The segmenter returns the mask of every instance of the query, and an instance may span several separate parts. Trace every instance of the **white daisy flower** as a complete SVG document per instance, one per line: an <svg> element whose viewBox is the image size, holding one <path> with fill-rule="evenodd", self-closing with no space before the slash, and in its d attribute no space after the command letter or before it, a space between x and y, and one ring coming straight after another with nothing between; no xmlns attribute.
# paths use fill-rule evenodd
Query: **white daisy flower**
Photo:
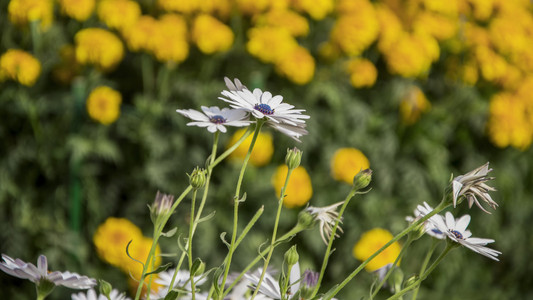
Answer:
<svg viewBox="0 0 533 300"><path fill-rule="evenodd" d="M204 113L191 109L178 109L177 112L193 120L194 121L186 124L190 126L207 127L208 131L213 133L219 131L225 133L227 130L225 126L229 126L242 127L247 126L252 122L248 120L248 113L243 110L225 108L221 109L215 106L210 107L202 106L201 108Z"/></svg>
<svg viewBox="0 0 533 300"><path fill-rule="evenodd" d="M294 106L283 102L283 97L280 95L273 96L272 93L257 88L252 91L248 90L237 78L234 83L226 77L225 80L228 90L222 92L223 97L218 98L229 103L232 108L238 109L242 109L249 112L258 119L266 118L268 125L296 140L301 136L308 133L305 129L305 119L311 118L307 115L301 114L306 110L300 109L294 109Z"/></svg>
<svg viewBox="0 0 533 300"><path fill-rule="evenodd" d="M325 207L313 207L311 206L305 209L309 213L314 216L315 220L319 220L320 231L321 237L324 242L327 246L331 237L332 231L339 214L336 209L345 202L343 201L332 205ZM335 238L340 236L339 232L343 234L343 229L339 225L335 234ZM341 224L342 220L338 223Z"/></svg>
<svg viewBox="0 0 533 300"><path fill-rule="evenodd" d="M478 202L478 197L494 209L499 205L494 201L492 199L488 192L491 191L495 191L496 189L485 184L485 182L495 178L486 176L493 169L489 169L489 161L483 165L468 173L454 178L452 183L453 193L453 203L455 207L460 196L465 196L468 201L470 209L474 203L485 212L491 214Z"/></svg>
<svg viewBox="0 0 533 300"><path fill-rule="evenodd" d="M467 228L471 219L470 215L465 215L456 220L450 212L446 212L445 219L441 218L433 219L432 222L434 222L438 229L442 231L448 238L468 248L473 251L492 259L498 261L497 256L503 253L484 246L495 241L494 240L481 238L471 237L471 232L465 228Z"/></svg>
<svg viewBox="0 0 533 300"><path fill-rule="evenodd" d="M443 217L439 215L435 215L430 218L434 221L427 220L423 223L424 225L425 233L435 238L440 239L445 239L446 235L442 232L434 225L435 221L434 219L441 218ZM428 203L424 202L423 205L418 205L414 212L414 217L409 216L405 218L409 223L413 223L422 218L434 210Z"/></svg>
<svg viewBox="0 0 533 300"><path fill-rule="evenodd" d="M169 269L169 270L158 273L158 278L153 281L161 286L157 291L152 291L150 298L155 299L162 299L166 296L173 277L174 275L175 269ZM189 271L185 270L179 270L174 281L174 285L173 288L177 288L184 289L190 292L191 288L190 275ZM202 285L206 280L205 276L194 276L195 287L196 286Z"/></svg>
<svg viewBox="0 0 533 300"><path fill-rule="evenodd" d="M280 290L279 281L275 279L273 275L267 270L259 288L259 293L269 298L279 300L277 299L282 299ZM289 287L287 291L287 298L290 299L299 291L300 287L300 270L299 263L296 263L291 269L289 277ZM245 278L250 282L250 286L254 291L257 286L259 282L262 271L261 267L251 274L244 274Z"/></svg>
<svg viewBox="0 0 533 300"><path fill-rule="evenodd" d="M109 300L106 296L102 294L98 295L97 294L94 289L90 289L85 293L81 292L76 294L72 294L71 297L72 300ZM123 293L120 293L118 290L114 289L110 292L109 297L109 299L112 300L132 300Z"/></svg>
<svg viewBox="0 0 533 300"><path fill-rule="evenodd" d="M9 274L16 277L30 280L38 285L44 282L42 281L50 282L57 286L59 285L74 289L89 289L97 284L96 280L88 277L66 271L64 272L56 271L52 272L48 271L48 266L47 259L44 255L40 255L37 262L37 267L31 263L27 263L19 259L14 259L2 253L3 262L0 262L0 269Z"/></svg>

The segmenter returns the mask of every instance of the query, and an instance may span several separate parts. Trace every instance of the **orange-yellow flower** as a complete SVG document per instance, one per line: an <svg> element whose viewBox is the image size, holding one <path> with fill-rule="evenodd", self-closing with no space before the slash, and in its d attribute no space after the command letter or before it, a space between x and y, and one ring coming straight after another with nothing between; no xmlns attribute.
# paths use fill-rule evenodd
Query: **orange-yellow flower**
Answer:
<svg viewBox="0 0 533 300"><path fill-rule="evenodd" d="M86 104L88 113L91 118L105 125L109 125L117 120L120 114L120 105L122 98L119 92L110 88L106 86L101 86L94 89L90 94L87 100Z"/></svg>
<svg viewBox="0 0 533 300"><path fill-rule="evenodd" d="M300 166L293 170L291 175L285 192L285 196L283 202L286 207L290 208L303 206L311 199L313 191L310 177L304 167ZM285 165L281 165L276 170L272 178L272 184L274 187L277 197L279 197L286 180L288 167Z"/></svg>
<svg viewBox="0 0 533 300"><path fill-rule="evenodd" d="M201 14L196 17L193 23L192 33L192 39L203 53L209 54L226 51L232 46L234 39L234 35L229 27L212 16L205 14Z"/></svg>
<svg viewBox="0 0 533 300"><path fill-rule="evenodd" d="M406 93L402 100L401 100L399 109L401 118L404 123L408 125L415 123L420 117L422 113L427 112L431 107L430 103L420 88L412 86Z"/></svg>
<svg viewBox="0 0 533 300"><path fill-rule="evenodd" d="M123 35L128 47L132 51L139 51L143 50L148 52L155 48L156 42L154 38L158 29L158 20L148 15L144 15L139 17L136 23L122 32Z"/></svg>
<svg viewBox="0 0 533 300"><path fill-rule="evenodd" d="M395 41L391 43L390 47L384 49L385 57L389 71L393 74L398 74L405 77L416 77L424 75L428 72L432 62L438 59L440 51L437 41L430 35L419 33L409 34L411 33L404 33Z"/></svg>
<svg viewBox="0 0 533 300"><path fill-rule="evenodd" d="M364 233L356 244L353 249L353 254L355 258L363 262L393 238L393 235L387 230L379 228L375 228ZM390 263L394 263L401 250L401 245L397 242L395 242L387 248L369 262L365 267L367 271L371 272L383 267Z"/></svg>
<svg viewBox="0 0 533 300"><path fill-rule="evenodd" d="M154 47L152 50L157 59L162 62L170 62L179 63L185 60L189 53L189 46L187 40L187 26L185 20L180 15L174 14L166 14L159 19L158 28L154 36Z"/></svg>
<svg viewBox="0 0 533 300"><path fill-rule="evenodd" d="M112 33L106 30L98 28L88 28L79 31L74 37L76 46L76 59L81 64L91 64L104 71L112 69L123 59L124 51L122 43L118 37Z"/></svg>
<svg viewBox="0 0 533 300"><path fill-rule="evenodd" d="M47 30L50 26L53 20L53 1L49 0L11 0L8 5L8 12L10 21L15 24L21 26L25 26L32 22L36 21L40 21L40 26L42 30Z"/></svg>
<svg viewBox="0 0 533 300"><path fill-rule="evenodd" d="M334 0L293 0L292 4L297 10L305 12L310 15L313 19L317 20L321 20L325 18L329 13L333 11L334 5Z"/></svg>
<svg viewBox="0 0 533 300"><path fill-rule="evenodd" d="M302 85L307 83L311 81L314 75L315 69L315 63L314 59L306 48L299 46L297 46L283 56L275 62L276 71L280 74L286 77L293 82L297 84Z"/></svg>
<svg viewBox="0 0 533 300"><path fill-rule="evenodd" d="M17 81L23 85L32 86L38 78L41 71L41 64L35 57L25 51L14 49L10 49L0 57L0 81L4 81L5 79L9 79Z"/></svg>
<svg viewBox="0 0 533 300"><path fill-rule="evenodd" d="M249 39L246 45L247 51L252 55L259 58L262 62L272 63L277 61L299 45L297 42L287 29L276 27L258 27L256 28L251 28L248 32Z"/></svg>
<svg viewBox="0 0 533 300"><path fill-rule="evenodd" d="M105 23L109 28L120 30L125 30L134 25L137 21L141 14L141 10L140 6L137 2L129 0L101 0L98 4L97 12L99 19Z"/></svg>
<svg viewBox="0 0 533 300"><path fill-rule="evenodd" d="M62 13L70 17L79 21L84 21L88 19L92 14L94 10L95 4L95 0L57 0L61 8Z"/></svg>
<svg viewBox="0 0 533 300"><path fill-rule="evenodd" d="M368 169L370 165L368 159L360 150L353 148L339 148L334 154L332 158L330 163L331 167L331 173L334 179L339 181L343 181L351 185L353 182L354 176L362 170Z"/></svg>
<svg viewBox="0 0 533 300"><path fill-rule="evenodd" d="M257 17L255 23L257 26L278 27L284 28L290 32L294 36L306 36L309 31L309 26L308 22L306 18L293 11L286 9L273 9L264 14Z"/></svg>
<svg viewBox="0 0 533 300"><path fill-rule="evenodd" d="M367 59L355 58L349 61L347 66L347 70L350 75L350 81L352 85L356 88L369 87L373 86L377 78L377 70L373 63Z"/></svg>
<svg viewBox="0 0 533 300"><path fill-rule="evenodd" d="M269 163L272 157L274 151L272 135L268 133L264 133L260 132L258 136L255 143L249 162L256 167L263 166ZM252 135L249 135L230 155L230 159L236 159L243 160L247 153L252 140ZM228 148L235 144L243 135L247 129L238 129L234 134L228 144Z"/></svg>
<svg viewBox="0 0 533 300"><path fill-rule="evenodd" d="M159 7L166 11L173 12L177 12L187 14L189 14L199 9L199 8L201 4L202 0L158 0L157 3Z"/></svg>
<svg viewBox="0 0 533 300"><path fill-rule="evenodd" d="M270 0L235 0L235 3L237 7L240 12L246 15L254 15L260 13L264 11L268 8L270 7Z"/></svg>
<svg viewBox="0 0 533 300"><path fill-rule="evenodd" d="M132 240L137 241L142 239L143 237L141 229L128 220L123 218L115 218L111 217L98 227L93 237L93 242L100 257L107 262L115 266L120 267L129 259L126 254L126 249L128 242Z"/></svg>

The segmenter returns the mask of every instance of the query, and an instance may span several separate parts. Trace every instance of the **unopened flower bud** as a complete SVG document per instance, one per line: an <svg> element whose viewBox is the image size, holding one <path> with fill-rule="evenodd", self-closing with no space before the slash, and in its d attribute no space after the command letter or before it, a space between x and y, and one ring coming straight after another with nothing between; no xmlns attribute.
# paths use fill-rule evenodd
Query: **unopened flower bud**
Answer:
<svg viewBox="0 0 533 300"><path fill-rule="evenodd" d="M415 274L416 275L413 275L406 280L404 284L404 288L408 287L414 284L416 284L419 278L419 276Z"/></svg>
<svg viewBox="0 0 533 300"><path fill-rule="evenodd" d="M191 186L195 189L199 189L201 188L205 185L206 179L206 175L207 171L205 169L201 169L197 167L196 167L193 171L191 175L189 175L189 182Z"/></svg>
<svg viewBox="0 0 533 300"><path fill-rule="evenodd" d="M150 208L150 216L153 222L155 223L157 219L161 216L163 216L169 213L171 209L173 204L174 198L172 195L163 194L158 191L155 198L153 205Z"/></svg>
<svg viewBox="0 0 533 300"><path fill-rule="evenodd" d="M294 245L288 250L287 251L284 256L285 262L288 266L290 266L294 265L299 262L299 257L298 253L296 249L296 245Z"/></svg>
<svg viewBox="0 0 533 300"><path fill-rule="evenodd" d="M201 259L197 258L196 258L192 265L191 272L194 275L192 276L197 276L202 275L205 269L205 264Z"/></svg>
<svg viewBox="0 0 533 300"><path fill-rule="evenodd" d="M285 163L288 167L288 168L292 170L297 168L300 165L303 152L297 148L296 147L292 149L287 149L287 154L285 158Z"/></svg>
<svg viewBox="0 0 533 300"><path fill-rule="evenodd" d="M99 282L99 290L100 294L104 295L108 298L111 297L109 296L112 290L112 288L111 284L105 281L100 279Z"/></svg>
<svg viewBox="0 0 533 300"><path fill-rule="evenodd" d="M300 290L300 298L305 299L311 299L314 289L318 282L319 277L319 273L308 269L304 273L302 277L302 287Z"/></svg>
<svg viewBox="0 0 533 300"><path fill-rule="evenodd" d="M401 289L404 277L404 273L403 272L399 267L395 267L395 269L393 270L389 280L391 283L392 287L393 287L395 292L400 291Z"/></svg>
<svg viewBox="0 0 533 300"><path fill-rule="evenodd" d="M354 176L353 183L353 188L357 191L365 188L368 186L372 179L372 170L370 169L366 169L361 171Z"/></svg>
<svg viewBox="0 0 533 300"><path fill-rule="evenodd" d="M315 221L315 216L312 214L306 209L303 209L298 215L298 221L297 225L302 228L305 229L309 229L313 228L316 222Z"/></svg>

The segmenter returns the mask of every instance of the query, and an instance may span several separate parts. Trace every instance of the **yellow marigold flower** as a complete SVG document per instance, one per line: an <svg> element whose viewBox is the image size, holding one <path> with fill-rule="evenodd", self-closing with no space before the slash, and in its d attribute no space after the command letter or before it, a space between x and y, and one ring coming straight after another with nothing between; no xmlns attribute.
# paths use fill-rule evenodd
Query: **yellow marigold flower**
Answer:
<svg viewBox="0 0 533 300"><path fill-rule="evenodd" d="M139 261L145 262L149 254L149 252L153 242L153 239L142 236L136 239L132 239L132 241L128 249L130 256ZM131 274L135 279L140 279L142 272L143 266L137 262L129 258L124 251L124 256L120 266L119 267L127 274ZM159 245L157 245L155 253L156 260L155 261L155 265L151 265L151 271L158 267L161 263L161 256L160 258L161 251Z"/></svg>
<svg viewBox="0 0 533 300"><path fill-rule="evenodd" d="M393 74L398 74L405 77L415 77L423 75L428 72L432 62L439 58L440 50L437 41L429 35L416 33L413 34L405 33L399 39L392 43L388 49L385 49L385 57L389 71Z"/></svg>
<svg viewBox="0 0 533 300"><path fill-rule="evenodd" d="M99 19L105 23L109 28L120 30L125 30L130 27L134 25L137 21L141 14L141 10L140 6L137 2L129 0L101 0L98 4L97 12Z"/></svg>
<svg viewBox="0 0 533 300"><path fill-rule="evenodd" d="M413 124L420 118L421 114L429 110L431 105L422 91L416 86L412 86L407 92L403 99L401 100L399 109L401 118L404 123L408 125Z"/></svg>
<svg viewBox="0 0 533 300"><path fill-rule="evenodd" d="M174 14L166 14L161 17L158 23L158 29L155 33L154 40L154 47L152 50L155 56L159 61L180 63L186 59L189 53L189 46L187 40L187 26L185 20L181 16Z"/></svg>
<svg viewBox="0 0 533 300"><path fill-rule="evenodd" d="M113 68L122 60L124 53L123 45L119 38L112 33L106 30L98 28L88 28L78 31L74 37L76 46L76 59L81 64L93 64L98 68L104 70L109 70Z"/></svg>
<svg viewBox="0 0 533 300"><path fill-rule="evenodd" d="M257 17L255 24L258 26L262 26L281 27L286 29L294 36L306 36L309 31L309 26L308 22L306 18L293 11L286 9L274 9L262 15Z"/></svg>
<svg viewBox="0 0 533 300"><path fill-rule="evenodd" d="M129 259L126 254L126 248L129 241L139 241L144 238L142 234L141 229L128 220L123 218L117 218L111 217L98 227L93 237L93 242L96 248L98 255L105 261L115 266L120 267Z"/></svg>
<svg viewBox="0 0 533 300"><path fill-rule="evenodd" d="M150 51L155 48L156 41L154 37L158 29L158 21L151 16L145 15L144 16L140 16L136 23L122 32L125 40L129 49L133 51Z"/></svg>
<svg viewBox="0 0 533 300"><path fill-rule="evenodd" d="M92 14L94 10L95 4L95 0L57 0L61 8L61 12L71 18L75 19L79 21L84 21L88 19Z"/></svg>
<svg viewBox="0 0 533 300"><path fill-rule="evenodd" d="M361 8L365 8L348 14L344 14L338 18L331 32L331 40L338 44L339 46L346 54L354 56L359 55L375 41L379 32L379 25L375 11L372 5L362 5ZM367 0L359 0L363 3L367 2Z"/></svg>
<svg viewBox="0 0 533 300"><path fill-rule="evenodd" d="M234 35L229 27L212 16L205 14L201 14L195 18L191 34L192 35L192 39L203 53L210 54L217 52L221 52L229 50L233 43L234 39Z"/></svg>
<svg viewBox="0 0 533 300"><path fill-rule="evenodd" d="M10 21L15 24L19 26L24 26L34 21L40 21L41 29L45 30L49 28L53 20L53 1L49 0L11 0L8 5L8 12Z"/></svg>
<svg viewBox="0 0 533 300"><path fill-rule="evenodd" d="M361 171L369 168L369 161L367 157L359 150L354 148L339 148L334 154L332 158L330 163L331 169L331 173L334 179L339 181L343 181L351 185L353 184L353 180L355 175Z"/></svg>
<svg viewBox="0 0 533 300"><path fill-rule="evenodd" d="M463 14L467 15L472 15L476 20L481 21L485 21L489 19L492 14L494 7L494 0L468 0L462 3L464 4L460 7L462 10Z"/></svg>
<svg viewBox="0 0 533 300"><path fill-rule="evenodd" d="M87 100L86 104L88 113L91 118L105 125L109 125L118 119L120 112L120 104L122 100L121 96L119 92L105 86L101 86L94 89L90 94Z"/></svg>
<svg viewBox="0 0 533 300"><path fill-rule="evenodd" d="M287 53L276 62L275 66L278 73L286 77L293 82L297 84L302 85L307 83L313 79L315 68L315 62L313 58L307 49L303 47L299 46L294 48L289 52Z"/></svg>
<svg viewBox="0 0 533 300"><path fill-rule="evenodd" d="M422 4L427 11L435 12L447 16L451 16L453 17L458 16L460 3L460 0L421 0Z"/></svg>
<svg viewBox="0 0 533 300"><path fill-rule="evenodd" d="M284 205L289 208L300 207L306 204L311 199L313 191L310 177L304 167L300 166L293 170L286 189L285 192ZM278 198L285 183L288 167L285 165L281 165L276 170L272 178L272 184L275 190L277 198Z"/></svg>
<svg viewBox="0 0 533 300"><path fill-rule="evenodd" d="M295 9L305 12L310 15L313 19L317 20L321 20L325 18L329 13L333 11L334 5L334 0L293 0L292 4Z"/></svg>
<svg viewBox="0 0 533 300"><path fill-rule="evenodd" d="M235 3L237 7L240 12L246 15L254 15L262 12L266 10L270 7L270 0L235 0Z"/></svg>
<svg viewBox="0 0 533 300"><path fill-rule="evenodd" d="M393 239L393 235L387 230L379 228L375 228L364 233L356 244L353 249L353 254L355 258L361 261L365 261L367 259L388 242ZM398 242L395 242L387 248L368 263L365 267L366 271L372 272L381 268L390 263L394 263L394 262L400 253L401 247Z"/></svg>
<svg viewBox="0 0 533 300"><path fill-rule="evenodd" d="M477 47L479 46L490 47L491 43L491 38L488 31L484 28L477 25L471 22L465 22L462 34L464 34L464 43L469 47Z"/></svg>
<svg viewBox="0 0 533 300"><path fill-rule="evenodd" d="M400 20L392 10L385 5L376 5L376 14L380 29L378 45L378 49L382 52L384 52L391 48L391 46L403 33L403 26Z"/></svg>
<svg viewBox="0 0 533 300"><path fill-rule="evenodd" d="M272 63L277 61L299 45L297 41L293 38L288 30L278 27L259 27L257 28L251 28L248 32L249 39L246 45L247 51L252 55L259 58L262 61L268 63Z"/></svg>
<svg viewBox="0 0 533 300"><path fill-rule="evenodd" d="M11 79L17 81L23 85L30 86L34 85L35 82L39 76L41 71L41 64L35 57L25 51L14 49L10 49L0 57L0 81L4 81L6 79Z"/></svg>
<svg viewBox="0 0 533 300"><path fill-rule="evenodd" d="M455 36L458 29L459 22L458 18L454 18L448 17L434 13L430 12L424 12L417 15L413 25L413 31L420 32L428 34L434 37L438 40L446 40L451 38Z"/></svg>
<svg viewBox="0 0 533 300"><path fill-rule="evenodd" d="M480 47L475 48L475 56L480 68L482 76L488 81L494 82L506 75L508 64L504 58L495 52L491 49L487 47Z"/></svg>
<svg viewBox="0 0 533 300"><path fill-rule="evenodd" d="M229 16L231 12L232 6L231 0L202 0L204 1L199 1L198 7L201 12L211 14L215 14L220 17L224 19L228 17Z"/></svg>
<svg viewBox="0 0 533 300"><path fill-rule="evenodd" d="M250 157L249 163L257 167L263 166L269 163L272 157L274 151L273 140L272 135L268 133L264 133L260 132L258 136L255 143L254 148ZM229 157L232 159L238 159L242 160L246 155L252 140L252 135L251 135L245 139L230 155ZM228 144L228 148L235 144L242 136L245 133L246 129L238 129L234 134L230 140Z"/></svg>
<svg viewBox="0 0 533 300"><path fill-rule="evenodd" d="M186 14L189 14L199 9L199 8L201 4L202 0L158 0L157 3L159 7L166 11L173 12L178 12Z"/></svg>
<svg viewBox="0 0 533 300"><path fill-rule="evenodd" d="M367 59L355 58L348 61L347 66L347 71L350 75L350 81L352 85L356 88L369 87L373 86L377 78L377 70L373 63Z"/></svg>

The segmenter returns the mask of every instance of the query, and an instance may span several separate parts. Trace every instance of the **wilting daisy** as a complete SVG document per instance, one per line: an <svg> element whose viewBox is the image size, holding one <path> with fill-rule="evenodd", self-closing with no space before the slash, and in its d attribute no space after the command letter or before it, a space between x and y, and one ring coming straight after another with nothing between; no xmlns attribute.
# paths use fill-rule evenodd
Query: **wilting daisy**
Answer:
<svg viewBox="0 0 533 300"><path fill-rule="evenodd" d="M405 218L407 222L413 223L430 213L434 209L430 206L425 201L422 205L418 205L414 212L414 217L409 216ZM427 220L423 223L424 225L425 233L426 233L435 238L440 239L445 239L446 235L437 228L431 220ZM430 219L442 218L442 216L438 215L433 215Z"/></svg>
<svg viewBox="0 0 533 300"><path fill-rule="evenodd" d="M467 228L471 219L470 215L465 215L456 220L450 212L446 212L445 218L438 218L430 220L437 226L437 228L441 231L450 239L472 250L473 251L492 259L498 261L497 257L501 252L484 246L495 241L494 240L481 238L471 237L471 232L465 228Z"/></svg>
<svg viewBox="0 0 533 300"><path fill-rule="evenodd" d="M165 298L169 289L172 279L174 275L175 269L169 269L169 270L158 273L158 278L154 280L155 283L161 285L161 286L157 292L151 292L150 298L156 299L160 299ZM184 289L190 292L191 288L190 275L189 271L183 270L179 270L174 281L173 288L179 288L182 290ZM198 286L202 284L206 281L205 277L199 276L194 277L195 286Z"/></svg>
<svg viewBox="0 0 533 300"><path fill-rule="evenodd" d="M232 108L238 109L242 109L249 112L258 119L266 118L268 125L296 140L301 136L309 133L305 129L305 119L311 118L307 115L301 114L306 110L300 109L294 109L294 106L283 102L283 97L280 95L273 96L272 93L257 88L251 91L236 78L233 84L226 76L225 81L228 89L222 92L223 97L218 98L229 103Z"/></svg>
<svg viewBox="0 0 533 300"><path fill-rule="evenodd" d="M221 109L215 106L210 107L202 106L201 108L203 112L191 109L178 109L177 112L193 120L194 121L186 124L190 126L207 127L208 131L213 133L217 131L217 130L224 133L227 131L225 125L229 126L242 127L247 126L252 122L247 119L248 115L247 111L235 109L237 110L225 108Z"/></svg>
<svg viewBox="0 0 533 300"><path fill-rule="evenodd" d="M485 182L495 178L486 176L493 169L489 169L489 161L483 165L468 173L454 178L452 183L453 193L453 203L455 207L460 196L465 196L468 201L470 209L475 201L477 206L485 212L491 214L478 202L478 197L494 209L499 205L494 201L492 199L488 192L491 191L495 191L495 189L485 184Z"/></svg>
<svg viewBox="0 0 533 300"><path fill-rule="evenodd" d="M272 299L282 299L281 295L280 284L278 280L274 278L271 272L270 273L267 268L267 272L266 272L259 288L259 293ZM287 299L291 299L300 289L300 272L299 263L296 263L291 269L289 280L289 287L287 291ZM250 274L245 274L245 278L250 281L250 285L252 289L256 288L259 282L262 271L261 267L254 272Z"/></svg>
<svg viewBox="0 0 533 300"><path fill-rule="evenodd" d="M328 245L329 240L331 237L332 231L339 214L336 209L345 202L340 202L326 207L313 207L311 206L305 209L307 212L314 216L315 220L319 220L320 231L321 237L325 244ZM342 229L339 224L335 237L340 237L339 232L343 233ZM338 223L342 223L342 219L341 221Z"/></svg>
<svg viewBox="0 0 533 300"><path fill-rule="evenodd" d="M97 294L94 289L90 289L85 293L81 292L76 294L72 294L71 297L72 300L108 300L108 299L105 295L101 294L97 295ZM110 293L109 296L109 300L131 300L123 293L121 293L117 290L113 289Z"/></svg>

